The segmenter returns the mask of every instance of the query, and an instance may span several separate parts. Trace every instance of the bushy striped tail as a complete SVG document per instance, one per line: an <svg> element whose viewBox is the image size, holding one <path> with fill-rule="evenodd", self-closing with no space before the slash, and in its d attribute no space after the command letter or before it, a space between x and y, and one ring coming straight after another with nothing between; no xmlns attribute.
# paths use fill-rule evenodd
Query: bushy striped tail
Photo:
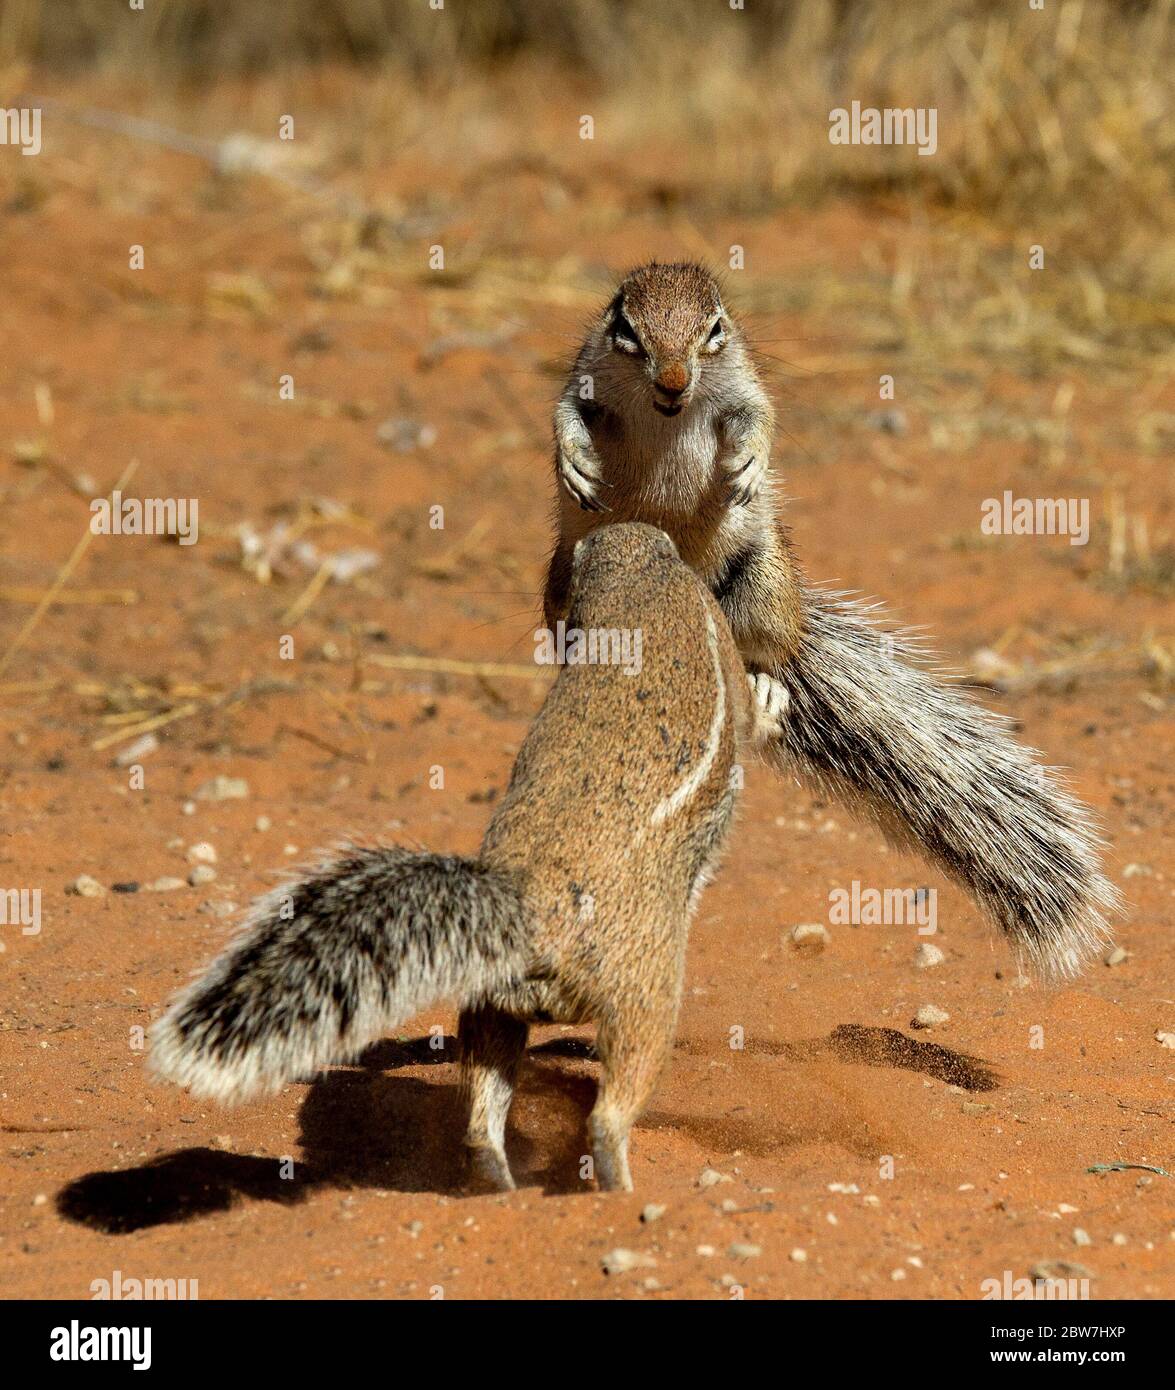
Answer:
<svg viewBox="0 0 1175 1390"><path fill-rule="evenodd" d="M1101 844L1088 810L1066 792L1057 775L1009 735L1008 723L932 672L911 643L874 622L871 607L809 589L806 594L806 630L798 653L778 675L789 689L791 701L775 756L855 809L864 805L893 838L925 853L967 889L1042 972L1071 976L1108 937L1106 915L1119 907L1119 893L1100 871Z"/></svg>
<svg viewBox="0 0 1175 1390"><path fill-rule="evenodd" d="M270 1093L331 1063L349 1060L369 1044L434 1002L451 996L468 1003L507 983L526 968L528 928L519 888L509 880L471 860L385 848L351 848L341 856L257 901L240 936L171 1006L152 1031L151 1067L157 1075L190 1088L194 1095L232 1104Z"/></svg>

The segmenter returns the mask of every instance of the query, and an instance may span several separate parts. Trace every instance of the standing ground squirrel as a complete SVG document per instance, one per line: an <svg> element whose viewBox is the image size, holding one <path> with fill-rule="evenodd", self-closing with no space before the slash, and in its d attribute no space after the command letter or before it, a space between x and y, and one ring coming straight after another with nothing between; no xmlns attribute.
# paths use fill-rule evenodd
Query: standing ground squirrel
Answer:
<svg viewBox="0 0 1175 1390"><path fill-rule="evenodd" d="M358 846L258 901L242 934L172 1006L152 1031L154 1072L221 1102L240 1102L347 1058L441 998L459 999L462 1084L471 1106L467 1142L479 1178L499 1188L513 1187L504 1147L505 1124L529 1022L596 1023L603 1080L588 1125L597 1180L603 1189L629 1188L628 1132L648 1099L671 1047L680 999L689 918L726 837L741 780L733 775L739 749L779 735L782 693L775 681L748 678L720 609L660 530L630 524L608 528L576 547L571 575L570 620L579 631L642 633L640 671L630 675L618 665L564 665L519 752L508 789L475 859Z"/></svg>
<svg viewBox="0 0 1175 1390"><path fill-rule="evenodd" d="M1010 737L1006 722L936 676L909 642L875 624L870 607L809 586L797 568L769 470L773 412L755 368L746 336L725 305L717 281L700 265L653 263L631 271L588 333L555 411L555 469L560 489L556 541L548 571L543 606L549 627L564 615L576 542L604 524L636 520L663 527L720 603L748 669L769 672L787 687L791 707L770 755L780 768L803 774L850 806L870 813L894 839L921 850L966 887L1018 946L1046 973L1072 974L1107 936L1105 914L1118 906L1118 894L1100 870L1100 843L1087 810L1067 793L1056 774Z"/></svg>

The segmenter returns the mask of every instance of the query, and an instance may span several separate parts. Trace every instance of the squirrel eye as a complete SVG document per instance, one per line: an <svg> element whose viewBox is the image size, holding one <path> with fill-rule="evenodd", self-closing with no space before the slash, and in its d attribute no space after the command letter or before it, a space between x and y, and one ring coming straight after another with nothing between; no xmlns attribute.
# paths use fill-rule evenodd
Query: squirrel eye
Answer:
<svg viewBox="0 0 1175 1390"><path fill-rule="evenodd" d="M723 324L720 317L714 324L711 330L707 341L711 343L715 343L724 336Z"/></svg>
<svg viewBox="0 0 1175 1390"><path fill-rule="evenodd" d="M640 347L639 339L635 330L624 314L619 313L613 325L613 334L619 345L629 351L638 351Z"/></svg>

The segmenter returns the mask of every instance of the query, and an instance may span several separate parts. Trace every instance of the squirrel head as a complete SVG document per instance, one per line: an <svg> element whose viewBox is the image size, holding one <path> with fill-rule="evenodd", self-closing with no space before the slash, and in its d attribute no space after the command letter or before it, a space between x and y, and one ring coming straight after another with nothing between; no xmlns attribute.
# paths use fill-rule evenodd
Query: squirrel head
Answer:
<svg viewBox="0 0 1175 1390"><path fill-rule="evenodd" d="M642 523L626 522L599 527L577 542L573 553L570 604L577 624L586 625L587 610L614 605L617 593L622 590L627 596L642 593L642 574L646 584L651 574L664 571L666 561L677 562L679 557L676 546L668 534L656 527Z"/></svg>
<svg viewBox="0 0 1175 1390"><path fill-rule="evenodd" d="M647 397L651 408L668 417L679 415L697 395L702 395L721 378L725 354L737 335L735 325L723 307L720 288L714 277L697 263L650 263L633 270L624 278L606 311L602 325L603 341L613 359L610 375L626 375Z"/></svg>
<svg viewBox="0 0 1175 1390"><path fill-rule="evenodd" d="M677 547L669 535L659 527L637 522L623 522L599 528L576 542L572 559L572 587L577 590L594 585L599 575L614 569L631 574L644 565L680 558Z"/></svg>

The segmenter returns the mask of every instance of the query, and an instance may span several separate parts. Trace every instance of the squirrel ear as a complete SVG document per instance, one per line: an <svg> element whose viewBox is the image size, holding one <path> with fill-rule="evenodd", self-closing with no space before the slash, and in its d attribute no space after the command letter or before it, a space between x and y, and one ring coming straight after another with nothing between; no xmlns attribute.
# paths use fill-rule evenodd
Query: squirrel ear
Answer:
<svg viewBox="0 0 1175 1390"><path fill-rule="evenodd" d="M660 530L656 542L656 552L668 558L679 559L679 551L673 539L667 532Z"/></svg>

